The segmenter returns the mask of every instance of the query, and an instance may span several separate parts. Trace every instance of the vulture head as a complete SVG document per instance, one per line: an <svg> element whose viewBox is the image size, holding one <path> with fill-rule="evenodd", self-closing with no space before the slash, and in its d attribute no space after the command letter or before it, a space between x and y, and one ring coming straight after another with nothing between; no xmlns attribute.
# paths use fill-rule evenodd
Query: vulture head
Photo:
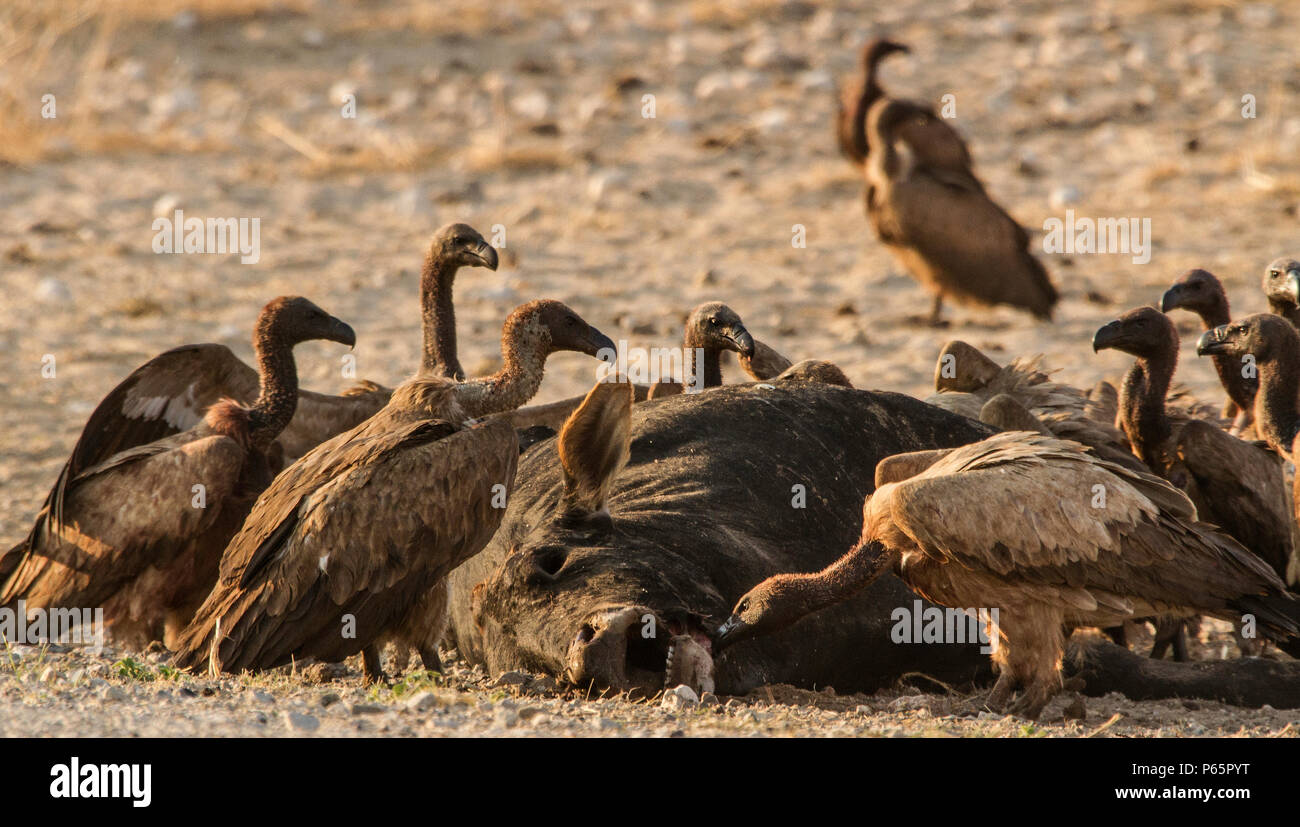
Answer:
<svg viewBox="0 0 1300 827"><path fill-rule="evenodd" d="M273 341L291 346L310 340L328 340L354 347L356 342L355 332L348 324L324 311L308 299L298 296L281 296L268 303L260 313L257 325L256 340Z"/></svg>
<svg viewBox="0 0 1300 827"><path fill-rule="evenodd" d="M1180 308L1203 315L1226 305L1226 296L1220 280L1209 272L1200 268L1189 270L1182 274L1162 296L1160 307L1161 311L1167 313L1173 309Z"/></svg>
<svg viewBox="0 0 1300 827"><path fill-rule="evenodd" d="M1237 358L1251 356L1258 362L1269 362L1285 349L1300 350L1300 335L1289 321L1277 315L1264 313L1253 315L1204 332L1198 340L1196 346L1198 356L1222 354Z"/></svg>
<svg viewBox="0 0 1300 827"><path fill-rule="evenodd" d="M464 223L452 223L444 226L435 232L430 245L430 257L439 259L456 266L486 267L494 271L498 268L498 253L475 229Z"/></svg>
<svg viewBox="0 0 1300 827"><path fill-rule="evenodd" d="M513 324L507 323L507 331L519 325L539 337L541 352L549 354L561 351L574 351L595 357L603 349L617 351L615 343L563 303L553 300L539 300L520 306L511 315Z"/></svg>
<svg viewBox="0 0 1300 827"><path fill-rule="evenodd" d="M1105 349L1115 349L1140 358L1153 358L1178 351L1178 334L1171 320L1153 307L1140 307L1126 312L1117 319L1105 325L1096 331L1092 342L1094 353Z"/></svg>
<svg viewBox="0 0 1300 827"><path fill-rule="evenodd" d="M861 52L861 62L863 70L869 73L873 71L880 60L892 54L899 53L910 53L910 48L905 44L885 38L874 38L864 45Z"/></svg>
<svg viewBox="0 0 1300 827"><path fill-rule="evenodd" d="M779 574L768 578L757 585L739 599L728 618L717 630L712 641L712 649L715 656L724 648L753 637L763 636L784 628L807 614L803 592L808 576L799 574Z"/></svg>
<svg viewBox="0 0 1300 827"><path fill-rule="evenodd" d="M947 391L971 393L982 389L1002 371L999 365L976 348L961 340L950 340L941 350L936 363L934 383L936 391Z"/></svg>
<svg viewBox="0 0 1300 827"><path fill-rule="evenodd" d="M1282 256L1270 263L1266 269L1263 282L1264 291L1270 303L1291 307L1300 306L1300 261Z"/></svg>
<svg viewBox="0 0 1300 827"><path fill-rule="evenodd" d="M754 341L737 313L721 302L709 302L700 305L693 310L686 323L685 345L693 348L698 347L710 351L730 350L745 356L753 356L755 351Z"/></svg>

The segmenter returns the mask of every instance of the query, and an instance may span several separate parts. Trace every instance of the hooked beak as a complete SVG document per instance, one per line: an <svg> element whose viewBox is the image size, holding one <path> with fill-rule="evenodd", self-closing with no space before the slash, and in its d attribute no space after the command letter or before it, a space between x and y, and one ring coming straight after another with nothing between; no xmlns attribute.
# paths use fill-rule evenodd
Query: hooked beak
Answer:
<svg viewBox="0 0 1300 827"><path fill-rule="evenodd" d="M482 263L481 265L493 271L497 271L499 260L498 254L495 249L485 241L481 241L471 254Z"/></svg>
<svg viewBox="0 0 1300 827"><path fill-rule="evenodd" d="M1092 343L1092 347L1095 352L1112 347L1122 338L1122 325L1119 320L1115 320L1098 329L1094 335Z"/></svg>
<svg viewBox="0 0 1300 827"><path fill-rule="evenodd" d="M350 348L354 348L356 343L356 336L352 327L336 317L331 317L330 330L327 339L333 341L349 346Z"/></svg>
<svg viewBox="0 0 1300 827"><path fill-rule="evenodd" d="M1296 304L1300 305L1300 269L1288 269L1286 273L1285 287L1287 293Z"/></svg>
<svg viewBox="0 0 1300 827"><path fill-rule="evenodd" d="M594 327L589 325L588 336L586 346L581 352L591 356L596 356L601 350L606 349L612 352L617 352L617 346L612 340Z"/></svg>
<svg viewBox="0 0 1300 827"><path fill-rule="evenodd" d="M712 639L712 650L715 655L728 646L749 636L750 626L735 615L731 615L717 630Z"/></svg>
<svg viewBox="0 0 1300 827"><path fill-rule="evenodd" d="M741 325L734 325L722 334L736 346L736 350L742 355L748 358L753 356L755 352L755 346L753 338L746 328Z"/></svg>
<svg viewBox="0 0 1300 827"><path fill-rule="evenodd" d="M1230 343L1227 339L1228 325L1224 325L1205 331L1198 339L1196 345L1196 351L1199 356L1219 354L1228 352L1228 348Z"/></svg>
<svg viewBox="0 0 1300 827"><path fill-rule="evenodd" d="M1182 285L1174 285L1167 290L1163 295L1160 304L1160 308L1161 312L1167 313L1172 309L1181 307Z"/></svg>

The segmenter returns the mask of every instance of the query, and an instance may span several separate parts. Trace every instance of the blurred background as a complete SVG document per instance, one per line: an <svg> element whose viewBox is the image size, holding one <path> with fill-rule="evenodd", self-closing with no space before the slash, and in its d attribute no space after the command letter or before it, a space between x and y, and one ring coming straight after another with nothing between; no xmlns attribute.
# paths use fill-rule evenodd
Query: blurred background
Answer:
<svg viewBox="0 0 1300 827"><path fill-rule="evenodd" d="M280 293L304 294L357 328L357 376L392 385L414 370L419 348L418 271L430 233L449 220L504 234L500 271L464 270L455 287L463 365L473 374L498 366L500 323L514 305L542 296L563 300L611 337L650 347L678 344L684 317L701 300L727 301L757 336L793 358L831 358L861 387L927 394L939 346L961 337L1002 360L1043 351L1059 380L1086 386L1125 369L1127 356L1090 353L1091 332L1129 307L1153 302L1184 268L1203 266L1223 278L1238 315L1265 309L1258 282L1268 260L1300 249L1300 77L1294 42L1300 11L1288 4L1155 0L1086 3L901 0L873 3L742 0L540 2L253 0L0 0L0 486L0 542L18 539L93 406L129 371L159 351L185 342L218 341L251 359L250 329L260 305ZM874 239L863 214L860 177L839 155L832 134L836 84L855 71L859 45L884 34L913 47L882 67L887 91L934 105L953 94L957 119L990 193L1040 240L1046 217L1150 217L1155 244L1149 264L1135 266L1128 255L1043 256L1063 296L1055 324L1036 323L1015 311L951 308L945 331L920 324L930 300ZM236 255L154 255L152 220L178 209L190 217L260 218L261 261L242 265ZM592 359L564 353L552 360L538 402L583 392L595 378ZM332 392L345 387L336 346L310 344L297 349L303 386ZM1177 378L1214 402L1221 396L1213 370L1190 355L1195 321L1179 313L1185 356ZM57 377L41 377L44 355L57 357ZM1242 118L1243 95L1254 96L1257 118ZM791 246L795 224L806 230L806 248Z"/></svg>

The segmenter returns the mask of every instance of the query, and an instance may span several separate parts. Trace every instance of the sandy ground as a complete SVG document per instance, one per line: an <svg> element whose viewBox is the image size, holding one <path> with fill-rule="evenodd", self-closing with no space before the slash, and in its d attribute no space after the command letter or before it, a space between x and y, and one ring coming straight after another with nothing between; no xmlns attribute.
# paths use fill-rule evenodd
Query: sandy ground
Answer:
<svg viewBox="0 0 1300 827"><path fill-rule="evenodd" d="M851 3L677 2L281 2L254 0L70 2L0 9L0 419L0 542L21 537L92 406L122 377L148 357L182 342L223 342L248 359L250 326L262 303L282 293L303 293L357 328L357 375L394 385L415 367L419 344L417 277L426 239L439 224L458 219L505 235L500 272L466 271L456 286L463 364L476 374L497 364L499 325L511 306L539 296L563 299L611 337L647 347L677 344L684 315L701 300L725 300L756 335L794 358L831 358L861 387L927 394L939 346L960 337L1002 359L1042 351L1060 380L1084 386L1124 370L1126 356L1090 352L1091 332L1126 308L1153 301L1182 269L1202 265L1223 277L1238 315L1265 309L1258 279L1270 258L1296 250L1300 84L1293 58L1300 9L1202 0L1079 4L906 0L864 10ZM0 732L5 734L454 732L1027 734L1014 719L956 718L952 699L834 698L795 692L670 713L654 702L595 701L491 686L487 677L454 671L423 713L384 689L373 714L355 676L320 687L281 677L214 682L122 680L112 665L122 656L28 651L19 665L0 666ZM957 119L991 193L1038 236L1048 216L1150 217L1155 250L1145 266L1122 254L1043 257L1064 298L1051 325L1008 310L951 309L945 331L918 324L930 301L873 239L862 212L860 182L831 139L832 81L853 70L856 46L874 31L911 43L915 54L887 63L883 83L894 93L933 102L955 95ZM1086 734L1123 712L1105 734L1297 733L1298 714L1091 699L1085 722L1042 726L1031 733ZM254 265L223 255L154 255L152 220L178 207L191 216L261 218L261 260ZM594 379L594 361L565 353L552 359L538 402L582 393ZM345 388L338 346L312 343L297 349L304 386L324 390ZM1208 400L1221 398L1212 369L1190 353L1195 323L1180 313L1185 357L1178 378ZM315 717L319 730L294 730L294 711ZM39 117L44 94L55 95L57 118ZM1242 118L1242 95L1255 96L1258 118ZM340 115L346 94L356 95L357 118ZM807 247L791 246L794 225L806 228ZM1202 654L1222 652L1220 628Z"/></svg>

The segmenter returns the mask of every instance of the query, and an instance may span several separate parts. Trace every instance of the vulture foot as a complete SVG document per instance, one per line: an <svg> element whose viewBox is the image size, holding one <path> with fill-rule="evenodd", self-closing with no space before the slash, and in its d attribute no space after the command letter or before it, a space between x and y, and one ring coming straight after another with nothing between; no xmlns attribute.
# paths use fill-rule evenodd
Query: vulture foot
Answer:
<svg viewBox="0 0 1300 827"><path fill-rule="evenodd" d="M389 683L388 676L383 672L378 648L372 645L362 650L363 660L363 683L368 686L378 683Z"/></svg>
<svg viewBox="0 0 1300 827"><path fill-rule="evenodd" d="M444 674L445 670L436 646L420 647L418 651L423 665L426 670Z"/></svg>

